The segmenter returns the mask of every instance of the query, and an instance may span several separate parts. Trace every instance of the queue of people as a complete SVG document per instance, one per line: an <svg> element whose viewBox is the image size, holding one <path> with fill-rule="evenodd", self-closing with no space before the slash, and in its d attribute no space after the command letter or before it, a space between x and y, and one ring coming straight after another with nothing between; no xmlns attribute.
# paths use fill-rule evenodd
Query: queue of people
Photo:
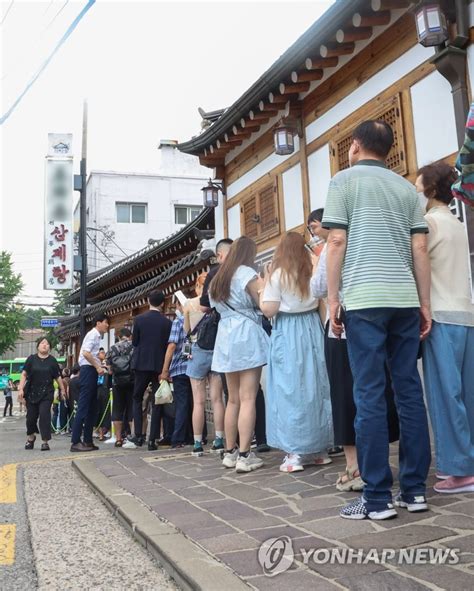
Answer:
<svg viewBox="0 0 474 591"><path fill-rule="evenodd" d="M206 439L205 394L209 390L216 435L209 450L220 454L223 467L246 473L264 466L259 454L273 447L282 451L281 472L302 472L307 465L323 466L332 462L328 449L341 445L347 466L334 485L341 491L362 491L362 496L341 509L342 518L383 520L397 516L396 507L412 512L427 511L426 482L431 459L428 419L417 361L422 357L426 397L434 436L438 484L433 488L439 493L474 492L474 308L470 294L467 239L464 228L448 208L457 174L448 164L432 164L419 169L415 187L384 165L394 140L392 128L384 121L365 121L354 130L349 155L351 167L338 173L330 182L326 206L311 213L307 227L314 238L308 246L299 232L287 232L280 240L271 262L263 269L256 268L256 242L245 236L220 241L216 247L217 265L197 278L194 299L176 300L176 317L172 323L163 312L164 296L160 291L149 294L149 310L135 319L133 330L122 328L119 341L101 359L100 340L108 329L108 317L100 314L81 345L78 370L65 380L77 404L72 431L71 452L87 452L97 448L91 438L97 411L97 380L110 373L112 377L115 445L129 450L142 447L148 439L143 404L145 393L151 392L151 421L147 446L151 452L166 444L179 449L190 443L193 457L203 456ZM28 358L20 385L20 398L28 388L27 449L33 449L38 420L44 449L48 449L53 382L65 387L46 339L41 340L37 355ZM389 463L389 444L399 440L399 491L392 497L393 474ZM158 390L167 382L174 384L173 404L161 404ZM266 366L265 398L261 387L262 370ZM420 206L420 195L425 199L426 213ZM251 444L257 434L257 454ZM125 425L133 434L127 439Z"/></svg>

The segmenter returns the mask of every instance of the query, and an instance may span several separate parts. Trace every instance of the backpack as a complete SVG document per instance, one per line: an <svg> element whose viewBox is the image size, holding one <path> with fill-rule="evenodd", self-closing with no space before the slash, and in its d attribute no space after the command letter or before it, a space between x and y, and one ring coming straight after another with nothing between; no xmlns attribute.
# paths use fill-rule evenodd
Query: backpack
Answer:
<svg viewBox="0 0 474 591"><path fill-rule="evenodd" d="M214 309L213 309L203 317L196 328L196 332L197 338L196 342L199 347L204 350L213 350L215 345L220 317L219 313Z"/></svg>
<svg viewBox="0 0 474 591"><path fill-rule="evenodd" d="M133 382L133 377L131 364L133 349L132 343L128 341L116 344L111 348L109 361L112 371L114 383L117 384L123 384Z"/></svg>

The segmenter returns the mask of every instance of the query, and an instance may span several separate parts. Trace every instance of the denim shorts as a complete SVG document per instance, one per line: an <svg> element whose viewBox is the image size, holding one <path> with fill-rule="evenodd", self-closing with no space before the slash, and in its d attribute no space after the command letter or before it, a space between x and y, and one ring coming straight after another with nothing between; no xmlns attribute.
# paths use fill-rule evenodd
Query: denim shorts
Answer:
<svg viewBox="0 0 474 591"><path fill-rule="evenodd" d="M186 375L193 379L203 379L211 373L211 368L213 356L213 350L205 350L200 348L196 343L192 343L192 356L189 360L187 366Z"/></svg>

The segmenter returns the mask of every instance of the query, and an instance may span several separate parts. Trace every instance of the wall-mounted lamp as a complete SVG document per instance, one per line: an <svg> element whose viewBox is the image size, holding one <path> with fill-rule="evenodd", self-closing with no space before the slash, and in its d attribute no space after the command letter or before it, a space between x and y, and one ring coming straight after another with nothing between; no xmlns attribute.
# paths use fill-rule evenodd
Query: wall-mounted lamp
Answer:
<svg viewBox="0 0 474 591"><path fill-rule="evenodd" d="M225 192L223 183L214 183L210 178L207 185L201 189L203 193L203 201L204 207L217 207L219 202L218 197L220 191L224 197L225 196Z"/></svg>
<svg viewBox="0 0 474 591"><path fill-rule="evenodd" d="M293 153L295 148L294 143L294 136L297 135L302 138L302 128L300 119L285 119L280 121L278 125L274 129L273 133L275 154L280 155L288 155Z"/></svg>
<svg viewBox="0 0 474 591"><path fill-rule="evenodd" d="M449 36L447 26L446 17L439 2L427 2L424 0L416 7L415 15L418 39L419 43L426 47L437 46L448 40Z"/></svg>

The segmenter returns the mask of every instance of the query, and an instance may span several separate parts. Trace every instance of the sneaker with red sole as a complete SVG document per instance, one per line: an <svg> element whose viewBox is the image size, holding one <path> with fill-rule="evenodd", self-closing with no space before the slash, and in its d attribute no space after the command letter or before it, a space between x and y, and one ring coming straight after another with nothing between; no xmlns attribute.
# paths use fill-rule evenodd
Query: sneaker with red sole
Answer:
<svg viewBox="0 0 474 591"><path fill-rule="evenodd" d="M474 476L461 477L449 476L448 478L439 482L434 486L434 490L439 493L445 493L450 494L470 492L474 492Z"/></svg>

